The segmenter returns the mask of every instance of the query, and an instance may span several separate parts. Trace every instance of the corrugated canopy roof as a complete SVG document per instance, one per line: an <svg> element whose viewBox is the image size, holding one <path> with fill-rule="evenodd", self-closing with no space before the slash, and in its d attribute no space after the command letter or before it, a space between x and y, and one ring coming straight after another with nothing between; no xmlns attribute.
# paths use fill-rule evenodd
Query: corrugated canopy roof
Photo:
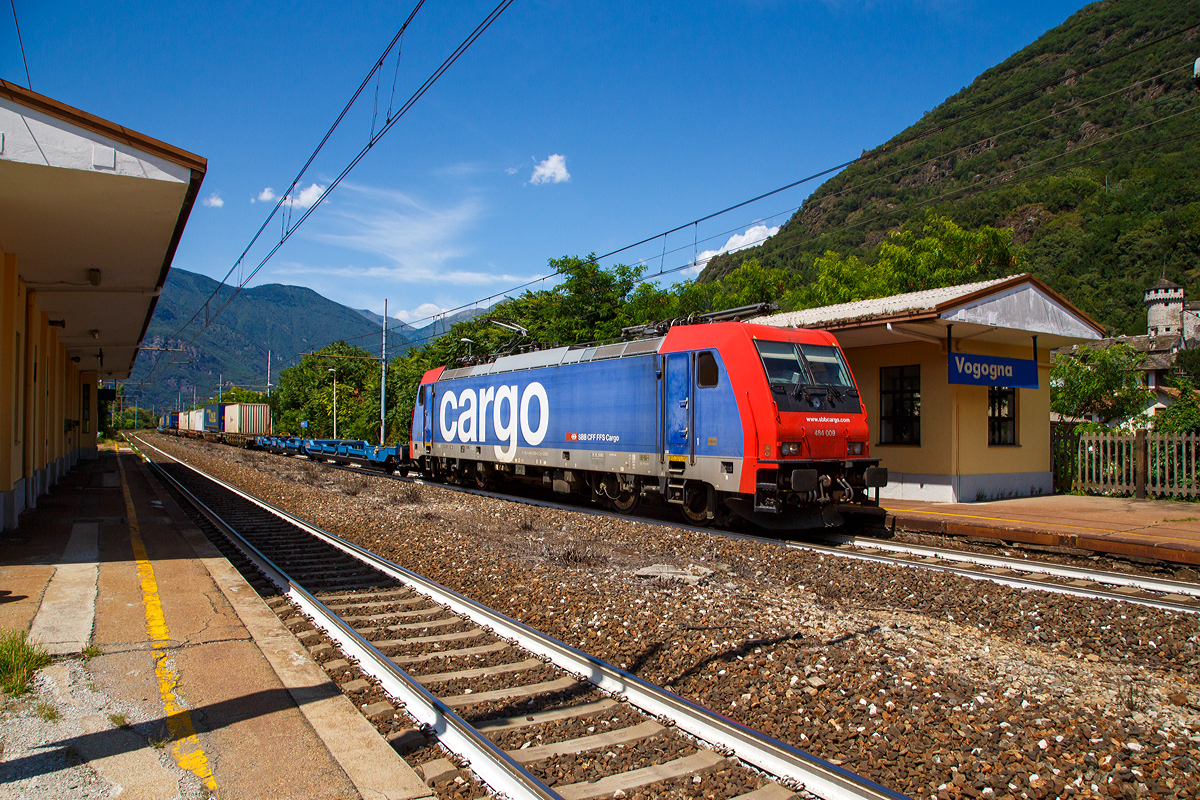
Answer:
<svg viewBox="0 0 1200 800"><path fill-rule="evenodd" d="M82 371L96 371L105 377L128 378L207 168L203 158L0 79L0 244L1 249L17 256L18 270L42 311L62 326L58 339Z"/></svg>
<svg viewBox="0 0 1200 800"><path fill-rule="evenodd" d="M834 332L845 348L901 343L905 340L935 341L946 338L948 326L953 326L954 338L969 338L996 343L1013 344L1028 342L1031 335L1037 335L1042 346L1053 347L1102 338L1105 329L1031 274L1022 274L1010 277L765 316L748 321L772 326L817 328Z"/></svg>
<svg viewBox="0 0 1200 800"><path fill-rule="evenodd" d="M754 319L749 321L778 326L820 328L840 323L872 320L880 317L919 312L933 312L946 303L975 294L981 290L1007 282L1008 278L993 280L921 291L884 297L782 313Z"/></svg>

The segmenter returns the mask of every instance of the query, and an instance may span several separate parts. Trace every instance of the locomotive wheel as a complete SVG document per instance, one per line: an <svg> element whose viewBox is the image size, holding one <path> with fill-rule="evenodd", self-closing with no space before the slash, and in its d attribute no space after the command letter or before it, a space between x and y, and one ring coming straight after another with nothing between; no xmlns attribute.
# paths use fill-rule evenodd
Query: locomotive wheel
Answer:
<svg viewBox="0 0 1200 800"><path fill-rule="evenodd" d="M476 471L474 477L474 481L477 488L481 490L488 490L492 488L493 483L490 472Z"/></svg>
<svg viewBox="0 0 1200 800"><path fill-rule="evenodd" d="M682 515L687 522L693 525L704 527L712 525L715 520L708 517L707 508L707 498L705 493L696 492L690 503L685 502L679 506Z"/></svg>
<svg viewBox="0 0 1200 800"><path fill-rule="evenodd" d="M620 513L625 514L635 514L640 507L642 499L640 492L635 489L620 493L618 498L610 501L613 508Z"/></svg>

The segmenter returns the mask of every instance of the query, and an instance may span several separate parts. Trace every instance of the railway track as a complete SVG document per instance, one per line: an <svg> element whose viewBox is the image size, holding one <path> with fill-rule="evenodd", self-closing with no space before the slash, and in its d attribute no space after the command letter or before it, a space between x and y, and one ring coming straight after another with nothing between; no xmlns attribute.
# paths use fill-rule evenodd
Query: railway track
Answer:
<svg viewBox="0 0 1200 800"><path fill-rule="evenodd" d="M640 791L647 796L703 796L757 800L810 796L831 799L904 797L833 764L751 730L528 627L335 536L197 470L136 437L143 447L161 454L151 467L299 610L285 621L366 715L398 740L431 736L470 767L488 788L509 797L578 799L619 796ZM422 766L427 780L457 774L452 764L434 759Z"/></svg>
<svg viewBox="0 0 1200 800"><path fill-rule="evenodd" d="M800 549L833 556L900 565L958 575L970 579L987 581L1017 589L1031 589L1085 598L1120 601L1159 609L1188 613L1200 613L1200 584L1053 563L1023 558L1010 558L962 550L893 542L875 537L834 533L824 537L829 544L778 539L713 528L702 528L675 521L665 516L626 515L581 504L574 504L428 481L422 478L385 473L370 469L315 460L324 466L473 495L542 507L661 525L776 546Z"/></svg>

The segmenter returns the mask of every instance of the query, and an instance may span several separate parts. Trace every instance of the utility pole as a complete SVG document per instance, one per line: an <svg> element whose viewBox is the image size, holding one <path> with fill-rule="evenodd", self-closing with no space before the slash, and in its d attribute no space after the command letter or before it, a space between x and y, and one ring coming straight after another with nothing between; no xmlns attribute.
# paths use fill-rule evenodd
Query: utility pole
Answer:
<svg viewBox="0 0 1200 800"><path fill-rule="evenodd" d="M336 376L337 372L336 368L328 368L327 371L333 373L333 439L337 441L337 385Z"/></svg>
<svg viewBox="0 0 1200 800"><path fill-rule="evenodd" d="M219 378L217 398L216 397L217 402L220 402L221 395L223 394L223 373L219 373Z"/></svg>
<svg viewBox="0 0 1200 800"><path fill-rule="evenodd" d="M267 376L266 387L266 393L268 398L270 397L271 381L271 352L269 349L268 354Z"/></svg>
<svg viewBox="0 0 1200 800"><path fill-rule="evenodd" d="M386 348L387 314L387 300L385 297L385 303L383 319L382 345L381 362L381 394L380 417L380 436L379 443L382 447L385 443L386 427L386 375L387 371Z"/></svg>

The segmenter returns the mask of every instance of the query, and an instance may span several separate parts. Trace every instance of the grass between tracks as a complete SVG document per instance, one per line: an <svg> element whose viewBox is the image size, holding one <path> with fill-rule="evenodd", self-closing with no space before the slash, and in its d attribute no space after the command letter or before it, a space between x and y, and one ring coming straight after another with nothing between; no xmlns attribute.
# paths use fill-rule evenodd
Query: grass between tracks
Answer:
<svg viewBox="0 0 1200 800"><path fill-rule="evenodd" d="M50 663L50 657L40 645L30 641L25 631L14 631L0 630L0 687L5 692L15 697L23 694L28 691L30 683L38 669Z"/></svg>

